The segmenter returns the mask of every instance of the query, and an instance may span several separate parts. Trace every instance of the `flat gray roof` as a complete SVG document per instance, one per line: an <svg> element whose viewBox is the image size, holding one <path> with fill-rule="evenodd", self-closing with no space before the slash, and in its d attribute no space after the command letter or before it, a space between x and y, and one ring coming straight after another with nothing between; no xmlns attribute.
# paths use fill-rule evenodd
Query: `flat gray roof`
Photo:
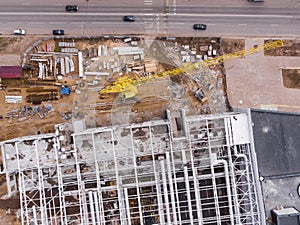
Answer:
<svg viewBox="0 0 300 225"><path fill-rule="evenodd" d="M253 125L254 141L257 155L258 167L260 174L265 177L267 177L300 174L300 156L299 152L300 146L300 114L295 114L279 112L259 110L251 110L251 114Z"/></svg>

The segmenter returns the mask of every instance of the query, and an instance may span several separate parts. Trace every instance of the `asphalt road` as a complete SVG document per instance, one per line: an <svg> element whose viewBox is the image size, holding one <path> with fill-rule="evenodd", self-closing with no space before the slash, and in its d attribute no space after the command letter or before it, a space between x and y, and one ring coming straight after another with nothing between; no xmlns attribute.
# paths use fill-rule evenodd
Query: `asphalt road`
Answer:
<svg viewBox="0 0 300 225"><path fill-rule="evenodd" d="M64 29L67 35L84 35L88 36L92 35L111 34L150 34L155 35L160 34L179 35L222 36L272 36L276 37L281 36L300 36L300 0L285 0L284 3L280 0L266 0L262 3L251 3L245 0L220 0L216 1L202 0L129 0L125 1L115 0L80 0L60 0L43 1L31 0L23 0L21 4L16 0L0 1L0 33L4 34L11 34L13 29L20 28L26 30L28 34L34 34L49 35L53 29ZM191 28L194 23L203 23L207 24L207 31L196 31ZM64 6L68 4L75 4L79 6L79 11L74 13L66 12ZM137 20L133 23L123 22L122 17L125 15L135 15Z"/></svg>

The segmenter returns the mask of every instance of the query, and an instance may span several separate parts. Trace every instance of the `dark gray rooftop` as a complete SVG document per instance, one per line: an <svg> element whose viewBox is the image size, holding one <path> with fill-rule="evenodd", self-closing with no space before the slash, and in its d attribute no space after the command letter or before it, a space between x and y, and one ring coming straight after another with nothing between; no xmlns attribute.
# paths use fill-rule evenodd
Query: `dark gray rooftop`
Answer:
<svg viewBox="0 0 300 225"><path fill-rule="evenodd" d="M251 110L252 121L254 124L253 128L255 148L257 153L258 169L260 173L263 177L267 177L287 175L293 175L300 174L300 114L296 114L258 110Z"/></svg>

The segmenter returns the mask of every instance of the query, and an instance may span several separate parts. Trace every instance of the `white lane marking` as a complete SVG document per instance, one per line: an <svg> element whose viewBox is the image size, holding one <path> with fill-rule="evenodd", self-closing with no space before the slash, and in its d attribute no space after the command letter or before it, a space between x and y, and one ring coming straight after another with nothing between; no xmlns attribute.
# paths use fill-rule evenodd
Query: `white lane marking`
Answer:
<svg viewBox="0 0 300 225"><path fill-rule="evenodd" d="M52 12L0 12L0 15L31 15L29 16L36 15L41 15L45 16L46 15L55 15L72 16L76 16L76 17L88 15L91 16L122 16L125 14L123 13L76 13L72 13ZM254 18L252 17L261 18L286 18L290 19L295 17L294 16L288 15L256 15L258 14L252 15L248 14L248 15L227 14L200 14L202 15L196 14L181 14L177 13L176 15L172 14L169 14L169 16L174 17L186 16L189 17L243 17L247 18L249 17ZM145 13L135 13L136 16L141 16L145 15ZM163 13L158 14L162 16L165 14ZM146 9L149 10L154 10L152 9Z"/></svg>
<svg viewBox="0 0 300 225"><path fill-rule="evenodd" d="M249 24L247 24L239 24L239 26L245 26Z"/></svg>
<svg viewBox="0 0 300 225"><path fill-rule="evenodd" d="M91 24L120 24L120 22L116 21L118 22L107 22L96 21L92 22L88 22ZM129 27L130 25L139 24L144 24L140 22L135 22L134 24L132 23L128 23Z"/></svg>
<svg viewBox="0 0 300 225"><path fill-rule="evenodd" d="M64 4L58 3L53 5L57 6L62 6Z"/></svg>
<svg viewBox="0 0 300 225"><path fill-rule="evenodd" d="M279 24L270 24L270 26L279 26Z"/></svg>
<svg viewBox="0 0 300 225"><path fill-rule="evenodd" d="M23 6L33 5L32 4L28 3L22 3Z"/></svg>
<svg viewBox="0 0 300 225"><path fill-rule="evenodd" d="M184 23L176 22L178 23L174 23L177 24L186 24Z"/></svg>

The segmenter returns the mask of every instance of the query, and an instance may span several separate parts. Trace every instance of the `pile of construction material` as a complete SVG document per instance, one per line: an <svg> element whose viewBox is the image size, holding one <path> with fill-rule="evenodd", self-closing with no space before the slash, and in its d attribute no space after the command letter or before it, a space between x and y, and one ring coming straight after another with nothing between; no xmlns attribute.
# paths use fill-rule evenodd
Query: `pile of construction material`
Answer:
<svg viewBox="0 0 300 225"><path fill-rule="evenodd" d="M48 116L53 110L53 108L51 104L43 104L45 105L37 106L25 105L21 106L18 108L7 112L5 117L9 119L17 118L17 121L21 121L26 120L30 118L34 118L37 116L42 119Z"/></svg>

